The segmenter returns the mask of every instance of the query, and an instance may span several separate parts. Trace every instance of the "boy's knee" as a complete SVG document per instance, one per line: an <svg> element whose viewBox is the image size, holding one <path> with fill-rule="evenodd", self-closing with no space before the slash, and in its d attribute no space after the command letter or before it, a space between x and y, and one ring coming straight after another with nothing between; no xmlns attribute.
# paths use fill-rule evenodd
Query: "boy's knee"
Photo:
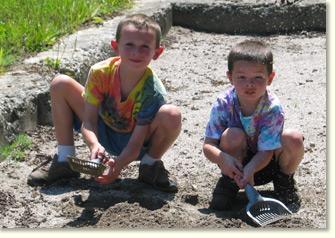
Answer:
<svg viewBox="0 0 335 238"><path fill-rule="evenodd" d="M233 127L231 128L227 128L223 133L220 140L220 147L223 148L229 148L233 149L238 148L244 148L246 145L246 139L247 141L246 135L242 129Z"/></svg>
<svg viewBox="0 0 335 238"><path fill-rule="evenodd" d="M173 129L177 129L181 127L181 113L179 108L173 105L164 105L159 109L160 117L160 122L162 122L166 128L167 127Z"/></svg>
<svg viewBox="0 0 335 238"><path fill-rule="evenodd" d="M295 150L303 148L303 143L304 139L303 134L295 130L285 130L282 135L282 142L284 146L289 147Z"/></svg>
<svg viewBox="0 0 335 238"><path fill-rule="evenodd" d="M64 88L69 84L72 79L72 78L68 76L63 74L60 74L53 78L53 80L51 82L50 87L50 91L54 92L59 91L64 91Z"/></svg>

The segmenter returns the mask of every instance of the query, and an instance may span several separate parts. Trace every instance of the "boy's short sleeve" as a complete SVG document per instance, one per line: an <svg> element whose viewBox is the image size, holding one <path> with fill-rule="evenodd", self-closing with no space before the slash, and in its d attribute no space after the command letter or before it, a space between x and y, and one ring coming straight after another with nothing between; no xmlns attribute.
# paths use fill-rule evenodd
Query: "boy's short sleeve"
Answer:
<svg viewBox="0 0 335 238"><path fill-rule="evenodd" d="M167 94L164 86L160 80L158 79L156 75L152 73L146 81L142 91L139 96L140 99L138 100L139 104L139 110L136 116L136 125L143 125L150 124L154 118L156 114L162 105L166 104L166 101L164 97Z"/></svg>
<svg viewBox="0 0 335 238"><path fill-rule="evenodd" d="M227 111L227 105L224 101L219 98L217 98L217 100L213 103L210 114L209 118L205 131L205 137L219 140L222 134L227 127L227 121L226 117Z"/></svg>
<svg viewBox="0 0 335 238"><path fill-rule="evenodd" d="M102 87L102 83L96 76L93 69L91 68L89 72L87 80L85 85L85 89L83 93L84 100L93 105L98 106L101 102L103 99Z"/></svg>
<svg viewBox="0 0 335 238"><path fill-rule="evenodd" d="M273 150L277 149L281 147L281 137L283 129L284 123L284 114L282 109L281 106L277 105L271 108L271 109L263 119L261 128L260 129L260 133L258 139L258 150L260 151Z"/></svg>
<svg viewBox="0 0 335 238"><path fill-rule="evenodd" d="M145 100L141 109L138 113L137 115L136 122L137 125L143 125L150 124L154 118L160 107L166 103L164 98L161 94L157 94L149 98L148 96L146 100Z"/></svg>

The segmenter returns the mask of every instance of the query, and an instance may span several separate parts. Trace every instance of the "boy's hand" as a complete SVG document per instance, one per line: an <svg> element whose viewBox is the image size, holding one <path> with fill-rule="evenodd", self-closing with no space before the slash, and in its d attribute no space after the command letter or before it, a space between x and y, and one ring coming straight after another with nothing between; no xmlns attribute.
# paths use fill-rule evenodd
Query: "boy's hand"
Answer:
<svg viewBox="0 0 335 238"><path fill-rule="evenodd" d="M223 174L224 174L232 179L236 178L234 177L237 176L243 176L242 170L243 172L243 167L241 163L236 159L228 154L224 153L224 158L221 163L218 164Z"/></svg>
<svg viewBox="0 0 335 238"><path fill-rule="evenodd" d="M239 188L243 189L248 184L254 185L254 175L255 171L253 167L248 164L243 168L243 176L238 176L237 174L234 178L234 179L236 183L239 187Z"/></svg>
<svg viewBox="0 0 335 238"><path fill-rule="evenodd" d="M98 183L104 184L108 184L111 183L118 178L122 169L119 165L118 160L110 159L109 160L104 162L108 167L109 165L109 169L107 173L108 174L104 174L100 176L95 179Z"/></svg>
<svg viewBox="0 0 335 238"><path fill-rule="evenodd" d="M98 158L105 158L106 156L106 152L104 147L99 144L96 144L96 145L92 147L91 151L90 160L94 160Z"/></svg>

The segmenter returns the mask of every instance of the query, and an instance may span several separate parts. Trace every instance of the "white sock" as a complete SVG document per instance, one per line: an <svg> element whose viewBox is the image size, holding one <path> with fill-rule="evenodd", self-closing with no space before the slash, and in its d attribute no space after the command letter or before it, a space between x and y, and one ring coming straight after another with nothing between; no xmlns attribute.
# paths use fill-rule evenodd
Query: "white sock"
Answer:
<svg viewBox="0 0 335 238"><path fill-rule="evenodd" d="M157 161L160 160L155 158L154 158L149 155L146 153L142 158L140 164L143 165L143 164L152 165Z"/></svg>
<svg viewBox="0 0 335 238"><path fill-rule="evenodd" d="M58 161L61 162L66 162L68 161L67 156L74 156L75 154L75 146L63 145L59 145L57 146L58 154Z"/></svg>

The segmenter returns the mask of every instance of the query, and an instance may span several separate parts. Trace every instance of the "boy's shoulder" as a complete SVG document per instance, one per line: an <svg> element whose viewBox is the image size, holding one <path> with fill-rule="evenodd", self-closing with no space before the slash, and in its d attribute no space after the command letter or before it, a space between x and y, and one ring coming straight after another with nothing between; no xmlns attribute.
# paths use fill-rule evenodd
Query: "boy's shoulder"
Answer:
<svg viewBox="0 0 335 238"><path fill-rule="evenodd" d="M232 103L234 101L234 97L236 97L236 95L234 87L230 87L225 90L219 93L217 97L217 101L219 101L225 103Z"/></svg>
<svg viewBox="0 0 335 238"><path fill-rule="evenodd" d="M103 69L110 68L114 67L120 60L120 58L118 57L111 57L102 61L100 61L91 66L91 70L95 71Z"/></svg>
<svg viewBox="0 0 335 238"><path fill-rule="evenodd" d="M267 111L271 112L271 113L275 112L280 113L284 113L284 110L282 105L278 96L272 92L268 90L266 92L266 97L261 101L262 107L263 108Z"/></svg>
<svg viewBox="0 0 335 238"><path fill-rule="evenodd" d="M142 77L143 82L145 85L146 86L142 89L144 90L148 90L149 87L152 91L158 92L163 95L166 95L167 93L167 92L164 85L160 79L157 76L153 69L149 66L147 66L147 68L143 76Z"/></svg>
<svg viewBox="0 0 335 238"><path fill-rule="evenodd" d="M266 93L268 101L273 105L280 106L281 106L281 102L279 98L276 94L269 90L267 90Z"/></svg>

